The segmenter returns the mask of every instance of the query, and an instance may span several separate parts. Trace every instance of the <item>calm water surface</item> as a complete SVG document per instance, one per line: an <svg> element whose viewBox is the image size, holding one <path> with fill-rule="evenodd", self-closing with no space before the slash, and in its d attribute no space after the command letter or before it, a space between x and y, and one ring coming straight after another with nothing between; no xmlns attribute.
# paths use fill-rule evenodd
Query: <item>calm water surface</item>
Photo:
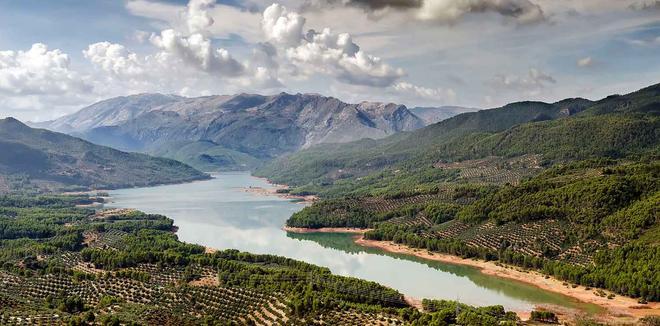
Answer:
<svg viewBox="0 0 660 326"><path fill-rule="evenodd" d="M456 300L473 305L485 305L502 304L508 309L516 310L529 309L538 304L552 304L592 311L596 310L595 306L578 303L567 297L542 290L527 284L485 275L472 267L447 264L404 255L387 253L378 249L360 247L352 242L352 236L347 234L294 234L280 230L287 218L305 206L277 197L245 192L246 187L271 187L267 182L244 173L225 173L214 175L215 179L187 184L117 190L110 193L114 200L108 207L136 208L145 212L163 214L173 219L179 228L178 235L180 240L220 249L236 249L253 253L281 255L326 267L337 274L362 278L384 284L416 298L431 298Z"/></svg>

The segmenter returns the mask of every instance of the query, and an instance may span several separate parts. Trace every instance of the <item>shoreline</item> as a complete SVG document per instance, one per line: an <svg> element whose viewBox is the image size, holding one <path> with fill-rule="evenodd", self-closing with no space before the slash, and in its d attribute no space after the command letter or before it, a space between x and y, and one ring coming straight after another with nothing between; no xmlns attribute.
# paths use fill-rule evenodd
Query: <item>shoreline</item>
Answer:
<svg viewBox="0 0 660 326"><path fill-rule="evenodd" d="M643 305L638 304L636 299L622 296L617 294L613 299L609 299L595 295L593 290L586 290L582 285L573 289L569 283L566 287L563 282L553 278L546 279L544 275L534 271L523 271L515 266L499 265L494 262L490 262L479 260L466 259L456 256L428 251L424 249L417 249L387 241L364 240L364 233L370 229L348 228L321 228L317 229L285 227L281 230L296 233L346 233L353 234L354 242L360 246L375 248L389 252L410 255L425 259L439 261L450 264L465 265L477 268L483 273L487 275L504 278L529 284L550 292L557 293L581 302L592 304L603 308L604 312L593 317L606 318L601 321L612 321L628 323L635 323L639 318L649 315L660 315L660 302L653 302ZM239 188L243 191L264 195L275 195L282 198L291 199L299 199L302 204L314 202L317 198L313 196L296 196L285 193L278 193L277 189L287 189L289 186L270 183L269 179L262 178L275 187L271 189L261 187ZM574 318L579 315L568 313L560 308L558 313L559 317L570 316ZM204 252L213 253L218 249L206 247ZM528 311L515 311L520 317L527 315ZM416 298L410 298L413 303Z"/></svg>
<svg viewBox="0 0 660 326"><path fill-rule="evenodd" d="M244 187L240 189L245 192L258 194L263 195L272 196L276 196L281 198L299 202L303 204L310 204L318 200L318 197L314 195L309 195L305 196L299 195L295 195L285 192L277 192L281 190L286 190L290 189L288 185L281 184L277 184L272 182L268 179L264 177L250 176L264 181L273 187L270 189L262 187Z"/></svg>
<svg viewBox="0 0 660 326"><path fill-rule="evenodd" d="M572 287L571 283L566 283L553 277L548 278L544 275L536 271L523 269L515 266L488 261L464 258L457 256L429 251L425 249L414 248L388 241L366 240L363 235L370 229L344 228L321 228L315 229L284 227L284 231L299 233L349 233L354 234L354 242L359 246L379 249L390 253L403 254L429 260L438 261L449 264L470 266L479 269L482 274L507 279L524 283L546 291L562 295L579 302L599 306L603 311L592 316L603 322L634 323L642 317L652 315L660 316L660 302L650 302L644 305L637 303L636 299L616 294L614 298L610 299L595 295L596 288L587 289L583 286ZM581 315L574 312L581 310L542 305L538 307L556 312L560 318L572 320ZM523 319L528 318L530 311L514 311ZM608 294L613 292L602 289Z"/></svg>
<svg viewBox="0 0 660 326"><path fill-rule="evenodd" d="M433 252L423 249L417 249L387 241L368 240L361 236L356 236L354 242L360 246L380 249L388 252L415 256L420 258L452 264L471 266L479 269L484 274L504 278L529 284L544 290L566 296L583 303L592 304L603 308L605 312L595 315L609 321L615 320L619 322L636 322L639 318L649 315L660 315L660 302L650 302L644 305L639 304L636 299L616 294L612 300L594 294L595 288L588 290L583 286L573 288L571 284L566 285L561 281L553 277L547 278L542 274L536 271L526 270L513 266L501 264L490 261L468 259L452 255ZM613 293L607 290L603 290L608 294Z"/></svg>
<svg viewBox="0 0 660 326"><path fill-rule="evenodd" d="M341 227L331 227L314 229L310 228L305 228L285 226L281 229L287 232L298 233L302 234L309 233L347 233L361 235L370 230L370 229L351 228Z"/></svg>

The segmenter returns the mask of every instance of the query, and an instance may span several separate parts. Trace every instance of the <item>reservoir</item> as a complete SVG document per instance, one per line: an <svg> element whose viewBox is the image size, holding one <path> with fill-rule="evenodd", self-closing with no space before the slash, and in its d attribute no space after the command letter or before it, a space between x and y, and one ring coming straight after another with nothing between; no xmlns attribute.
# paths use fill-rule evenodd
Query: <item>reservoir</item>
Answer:
<svg viewBox="0 0 660 326"><path fill-rule="evenodd" d="M577 302L568 297L543 290L527 284L483 274L476 268L421 259L411 256L388 253L377 249L361 247L355 244L351 234L297 234L284 232L282 228L289 216L305 206L283 198L246 191L249 187L271 188L265 180L253 177L248 173L218 173L211 180L175 185L115 190L111 191L112 202L105 207L135 208L145 212L165 215L174 220L180 240L218 249L236 249L253 253L279 255L326 267L336 274L371 280L395 289L406 295L420 299L424 298L457 300L467 304L479 306L501 304L508 310L520 311L530 310L537 305L554 305L594 312L596 306Z"/></svg>

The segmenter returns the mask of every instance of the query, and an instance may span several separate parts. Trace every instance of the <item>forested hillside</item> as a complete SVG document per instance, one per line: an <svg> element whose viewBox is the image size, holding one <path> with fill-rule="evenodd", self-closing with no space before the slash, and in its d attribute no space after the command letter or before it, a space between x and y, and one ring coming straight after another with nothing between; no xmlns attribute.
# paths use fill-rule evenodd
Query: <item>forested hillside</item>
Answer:
<svg viewBox="0 0 660 326"><path fill-rule="evenodd" d="M660 215L657 210L660 205L660 84L623 96L611 96L596 102L574 99L553 104L520 103L497 109L461 115L411 133L396 135L382 140L351 143L347 146L330 145L314 148L284 158L259 172L275 181L295 185L291 192L318 194L321 200L293 215L287 222L288 226L308 228L337 227L373 228L364 235L367 240L391 241L436 252L492 260L537 270L567 282L605 289L636 298L641 302L660 300L660 260Z"/></svg>
<svg viewBox="0 0 660 326"><path fill-rule="evenodd" d="M467 257L475 257L537 269L566 281L591 287L601 287L629 296L656 301L660 299L660 271L656 270L660 263L660 215L657 210L660 205L660 164L656 161L645 163L623 163L596 160L579 162L555 167L517 185L487 185L455 186L418 194L400 194L392 196L333 199L321 201L292 216L286 224L290 226L311 228L330 227L375 228L366 234L367 239L392 241L415 247Z"/></svg>
<svg viewBox="0 0 660 326"><path fill-rule="evenodd" d="M569 160L599 157L617 158L658 156L660 134L660 85L655 85L624 96L611 96L596 102L579 99L571 99L551 104L532 102L514 103L501 108L462 114L411 133L402 133L380 140L364 140L342 145L324 145L311 148L279 159L257 171L258 175L269 177L276 182L305 187L299 190L331 195L341 188L354 188L366 184L354 180L371 180L376 174L381 174L381 178L392 178L393 171L398 171L398 179L405 178L404 174L433 174L429 169L433 164L495 156L510 157L524 155L542 155L542 165ZM346 179L352 179L350 187L342 187Z"/></svg>
<svg viewBox="0 0 660 326"><path fill-rule="evenodd" d="M0 193L12 191L51 191L130 187L183 182L208 178L209 176L182 163L169 159L157 158L142 154L122 152L111 148L100 146L63 134L40 129L33 129L14 119L8 118L0 121Z"/></svg>
<svg viewBox="0 0 660 326"><path fill-rule="evenodd" d="M472 325L515 325L519 317L499 306L476 308L454 302L425 300L426 312L421 312L407 304L399 292L371 282L331 274L328 269L282 257L252 254L230 250L207 253L204 247L180 242L172 231L173 221L165 217L132 210L115 210L95 211L73 207L98 199L86 197L0 196L0 324L115 325L133 324L156 325L254 325L288 324L373 325L427 325L431 322Z"/></svg>

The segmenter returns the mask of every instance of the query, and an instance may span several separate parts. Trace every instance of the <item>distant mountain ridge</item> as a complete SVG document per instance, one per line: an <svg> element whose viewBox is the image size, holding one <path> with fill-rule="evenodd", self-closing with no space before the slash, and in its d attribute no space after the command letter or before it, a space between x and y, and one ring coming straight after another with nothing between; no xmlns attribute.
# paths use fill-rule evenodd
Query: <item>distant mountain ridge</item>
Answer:
<svg viewBox="0 0 660 326"><path fill-rule="evenodd" d="M29 183L37 190L53 191L71 189L96 189L119 188L183 182L205 179L209 176L179 162L169 159L151 157L145 154L129 153L98 145L64 134L41 129L33 129L13 118L0 119L0 192L10 191L14 188L26 189L25 184ZM13 187L12 183L20 183L22 187Z"/></svg>
<svg viewBox="0 0 660 326"><path fill-rule="evenodd" d="M412 112L423 120L424 120L427 125L433 124L452 117L459 114L472 111L476 111L478 109L455 106L442 106L440 107L415 107L410 109L411 113Z"/></svg>
<svg viewBox="0 0 660 326"><path fill-rule="evenodd" d="M81 132L99 127L116 125L132 119L153 108L180 100L182 97L173 95L153 94L138 94L140 95L118 97L98 102L79 111L74 114L65 116L52 121L37 123L28 123L32 126L46 128L53 131L68 133Z"/></svg>
<svg viewBox="0 0 660 326"><path fill-rule="evenodd" d="M251 168L260 162L321 143L343 143L365 138L379 139L403 131L412 131L423 127L427 124L403 105L388 103L364 102L357 104L345 103L335 98L312 94L293 94L282 93L271 96L246 94L190 98L158 94L142 94L115 98L96 103L73 114L51 121L34 125L75 135L95 143L129 151L140 151L174 158L204 169L224 168L229 169Z"/></svg>

